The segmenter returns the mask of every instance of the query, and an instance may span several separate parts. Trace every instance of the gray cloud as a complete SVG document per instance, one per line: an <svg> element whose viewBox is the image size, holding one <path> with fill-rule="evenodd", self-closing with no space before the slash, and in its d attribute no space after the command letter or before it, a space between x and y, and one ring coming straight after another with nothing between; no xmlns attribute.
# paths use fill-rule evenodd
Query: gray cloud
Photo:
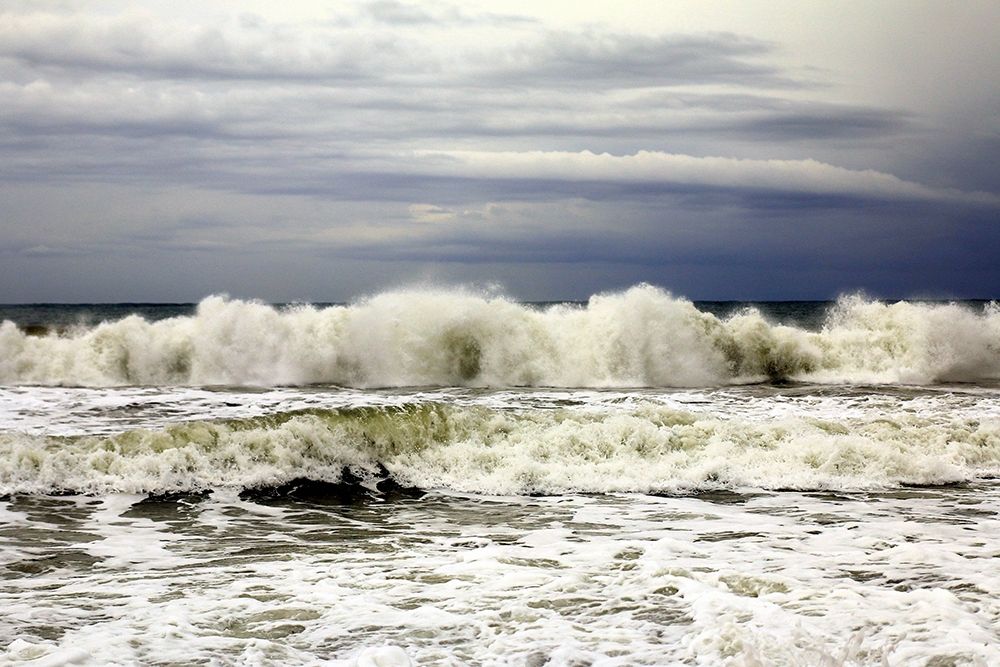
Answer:
<svg viewBox="0 0 1000 667"><path fill-rule="evenodd" d="M910 129L909 117L899 112L861 107L826 105L769 98L748 100L746 108L730 111L731 101L712 96L685 95L669 104L643 104L645 95L632 100L598 93L567 94L555 99L539 96L529 111L522 108L526 100L490 91L452 91L430 95L421 87L400 86L391 92L378 88L288 90L287 86L208 89L145 85L123 86L90 84L65 89L36 81L24 86L0 85L8 106L0 121L17 135L91 133L118 135L150 135L175 134L233 139L271 140L286 137L320 136L325 140L356 137L359 132L372 139L406 141L488 138L542 137L583 140L599 137L631 139L670 135L732 136L747 141L776 141L877 138L888 137Z"/></svg>
<svg viewBox="0 0 1000 667"><path fill-rule="evenodd" d="M921 261L943 285L965 285L950 268L966 257L981 284L996 284L985 249L1000 243L993 221L998 206L997 133L978 108L960 108L946 128L922 107L838 87L821 69L801 66L785 45L752 33L627 31L619 27L581 26L449 6L380 0L351 6L321 20L188 13L100 12L54 2L46 14L30 3L10 5L0 18L0 251L13 282L35 262L74 267L76 281L101 258L135 273L135 258L195 268L200 260L227 268L245 282L205 268L202 293L233 284L257 285L256 297L304 297L273 291L251 269L268 255L268 278L293 288L282 272L304 271L317 286L324 262L354 266L353 286L377 278L361 260L394 277L418 270L459 280L506 276L527 291L526 275L549 275L554 286L590 285L579 266L595 264L602 281L659 280L724 287L727 274L747 284L765 284L751 273L818 275L817 289L835 289L837 271L859 270L899 286Z"/></svg>
<svg viewBox="0 0 1000 667"><path fill-rule="evenodd" d="M772 54L773 45L744 36L725 34L647 36L617 33L549 31L516 21L512 32L491 41L471 40L456 53L434 47L435 29L414 33L407 28L439 21L421 8L390 1L368 3L367 11L387 27L365 30L351 23L307 26L233 20L195 25L161 23L134 16L85 18L54 14L0 14L0 55L42 71L76 70L165 79L245 79L332 83L381 82L388 86L400 77L429 76L438 84L484 85L488 83L551 88L590 86L619 87L726 83L738 86L794 86L801 85L761 58ZM505 25L504 17L490 17L494 30ZM523 35L525 25L533 27Z"/></svg>
<svg viewBox="0 0 1000 667"><path fill-rule="evenodd" d="M812 160L760 160L694 156L648 151L622 156L581 152L518 152L444 151L417 153L418 160L411 162L409 167L413 172L440 175L463 175L483 178L557 180L565 181L658 183L728 188L745 188L775 191L805 192L823 195L855 195L865 198L936 200L1000 207L1000 197L987 193L935 188L903 180L889 174L872 170L851 170Z"/></svg>
<svg viewBox="0 0 1000 667"><path fill-rule="evenodd" d="M731 128L735 131L759 140L844 139L859 139L896 134L907 127L906 119L898 114L882 110L847 109L838 111L818 112L803 111L790 113L766 115L735 123Z"/></svg>
<svg viewBox="0 0 1000 667"><path fill-rule="evenodd" d="M433 15L416 5L399 2L395 0L375 0L366 4L365 9L370 16L377 21L392 24L403 24L407 25L432 23L436 20Z"/></svg>
<svg viewBox="0 0 1000 667"><path fill-rule="evenodd" d="M702 85L721 82L742 86L762 85L783 86L795 85L794 81L782 75L776 67L760 62L759 58L770 54L772 45L757 40L730 34L702 35L698 36L668 35L653 37L620 34L559 32L545 35L538 41L501 53L493 53L487 79L519 86L540 84L557 87L578 87L598 85L614 87L632 87L640 81L649 86L687 84Z"/></svg>
<svg viewBox="0 0 1000 667"><path fill-rule="evenodd" d="M352 30L308 29L301 26L235 21L202 24L162 23L140 15L113 17L79 17L57 14L0 14L0 55L43 70L78 70L172 79L285 79L290 80L355 81L387 70L398 71L404 66L417 64L412 58L402 58L398 40L387 34L359 34Z"/></svg>

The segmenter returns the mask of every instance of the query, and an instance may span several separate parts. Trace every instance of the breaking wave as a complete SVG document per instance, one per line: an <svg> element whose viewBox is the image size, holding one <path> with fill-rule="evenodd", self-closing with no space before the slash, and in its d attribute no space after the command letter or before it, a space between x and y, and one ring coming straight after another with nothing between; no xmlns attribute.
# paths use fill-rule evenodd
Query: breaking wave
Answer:
<svg viewBox="0 0 1000 667"><path fill-rule="evenodd" d="M8 321L0 325L0 383L53 385L277 385L332 384L347 386L561 386L565 387L708 386L766 380L829 382L927 384L946 381L980 381L1000 378L1000 307L991 302L981 313L957 304L882 303L857 297L842 298L831 309L819 332L771 323L752 307L722 320L653 286L641 285L623 292L593 296L585 306L561 305L537 309L504 298L457 291L412 290L385 293L352 305L321 308L305 305L279 309L259 302L210 297L200 303L194 315L150 322L136 315L64 333L32 335Z"/></svg>
<svg viewBox="0 0 1000 667"><path fill-rule="evenodd" d="M929 419L905 412L891 418L832 420L792 417L759 423L717 415L681 411L648 402L618 409L584 410L557 409L521 411L428 402L392 407L297 411L241 420L188 422L156 430L134 430L111 436L56 437L11 433L0 434L0 494L71 492L96 493L201 491L218 488L248 489L277 486L304 479L332 483L354 480L373 489L387 480L396 488L442 489L491 494L610 492L677 493L716 489L875 490L910 484L931 485L963 482L1000 475L1000 419Z"/></svg>

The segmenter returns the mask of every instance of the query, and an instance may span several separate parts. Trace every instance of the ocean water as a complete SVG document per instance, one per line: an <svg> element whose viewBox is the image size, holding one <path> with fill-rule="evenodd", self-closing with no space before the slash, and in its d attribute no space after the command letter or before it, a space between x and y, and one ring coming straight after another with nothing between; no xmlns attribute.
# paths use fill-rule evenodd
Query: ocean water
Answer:
<svg viewBox="0 0 1000 667"><path fill-rule="evenodd" d="M990 302L879 302L855 296L828 303L693 303L646 285L577 303L521 304L494 294L454 290L399 290L349 304L267 304L211 297L196 305L0 306L0 664L225 665L1000 665L1000 307Z"/></svg>

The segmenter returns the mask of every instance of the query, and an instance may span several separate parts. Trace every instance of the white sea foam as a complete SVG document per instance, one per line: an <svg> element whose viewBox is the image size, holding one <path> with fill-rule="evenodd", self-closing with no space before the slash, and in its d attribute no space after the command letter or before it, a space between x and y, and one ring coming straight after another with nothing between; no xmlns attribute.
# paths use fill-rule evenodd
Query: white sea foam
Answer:
<svg viewBox="0 0 1000 667"><path fill-rule="evenodd" d="M0 383L80 386L245 384L266 386L323 383L351 386L560 386L564 387L713 386L772 378L824 382L927 383L1000 379L1000 308L992 303L979 313L958 305L901 303L888 304L851 297L838 301L819 332L774 324L752 309L721 320L659 289L643 285L623 292L593 296L585 306L558 305L538 310L505 298L460 291L410 290L385 293L349 306L276 308L257 302L210 297L201 302L194 316L148 322L136 316L62 334L30 337L9 321L0 326Z"/></svg>
<svg viewBox="0 0 1000 667"><path fill-rule="evenodd" d="M32 533L3 532L19 559L5 574L0 632L0 664L331 664L347 667L379 665L724 665L992 665L1000 662L1000 578L995 567L1000 487L984 485L968 493L925 491L877 497L787 493L713 499L636 497L476 498L434 493L423 502L374 503L361 507L287 506L285 519L266 519L218 493L194 503L94 503L93 499L15 499L19 507L38 516L59 516L61 531L44 530L47 549L40 554ZM134 530L135 540L154 538L174 555L176 567L119 539L94 563L78 555L92 533L126 536Z"/></svg>
<svg viewBox="0 0 1000 667"><path fill-rule="evenodd" d="M609 406L521 410L429 402L395 406L307 410L232 421L195 421L107 436L58 437L7 432L0 435L0 493L42 493L64 490L93 493L170 491L274 486L299 478L337 482L346 468L362 478L375 479L384 467L396 482L404 485L492 494L596 492L682 492L715 488L818 489L860 490L961 482L1000 474L1000 417L870 411L862 418L825 419L799 413L759 420L708 412L681 410L648 400Z"/></svg>

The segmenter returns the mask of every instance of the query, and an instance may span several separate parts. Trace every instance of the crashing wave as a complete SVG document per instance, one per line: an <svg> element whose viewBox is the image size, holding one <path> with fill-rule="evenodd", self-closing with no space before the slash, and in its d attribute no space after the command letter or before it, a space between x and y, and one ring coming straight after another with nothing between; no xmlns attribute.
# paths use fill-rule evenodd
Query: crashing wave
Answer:
<svg viewBox="0 0 1000 667"><path fill-rule="evenodd" d="M1000 418L932 420L906 412L891 418L834 420L792 417L759 423L720 415L682 411L647 402L620 409L580 410L558 409L523 411L427 402L396 406L295 411L241 420L187 422L156 430L134 430L110 436L48 436L0 433L0 493L109 492L149 493L196 492L219 488L249 489L278 486L306 479L334 484L351 480L376 491L389 477L393 488L441 489L490 494L612 492L681 493L714 489L872 490L909 484L930 485L963 482L1000 475Z"/></svg>
<svg viewBox="0 0 1000 667"><path fill-rule="evenodd" d="M457 291L416 290L388 292L349 306L276 308L262 303L212 296L202 301L193 316L150 322L136 316L68 332L30 335L11 322L0 324L0 382L10 384L109 386L130 385L281 385L332 384L357 387L392 386L468 386L651 387L711 386L767 380L827 382L928 384L945 381L980 381L1000 378L1000 308L994 302L980 312L955 304L883 303L850 296L835 303L819 332L773 324L752 307L725 319L700 311L691 303L652 286L640 285L624 292L593 296L585 306L567 305L534 308L504 298Z"/></svg>

